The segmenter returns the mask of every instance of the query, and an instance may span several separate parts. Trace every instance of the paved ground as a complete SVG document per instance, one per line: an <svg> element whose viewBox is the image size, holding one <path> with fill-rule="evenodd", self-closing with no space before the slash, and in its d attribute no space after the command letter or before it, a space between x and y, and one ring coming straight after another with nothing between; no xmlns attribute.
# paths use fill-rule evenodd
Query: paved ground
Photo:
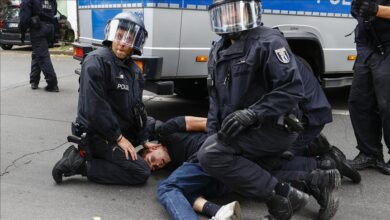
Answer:
<svg viewBox="0 0 390 220"><path fill-rule="evenodd" d="M72 72L79 64L67 56L60 55L52 56L53 62L59 78L60 93L48 93L43 90L45 83L41 80L40 89L33 91L29 89L28 78L31 52L24 50L14 50L10 51L0 51L1 81L1 219L140 219L170 219L156 199L155 190L159 182L169 174L165 171L155 172L144 186L133 187L100 185L88 182L85 178L75 177L70 178L61 185L56 185L51 177L52 166L61 157L62 153L70 144L66 142L66 137L70 132L70 122L74 120L76 112L78 77ZM345 179L339 191L341 198L340 209L334 219L389 219L390 209L390 178L373 170L362 171L363 182L357 186ZM355 141L345 103L348 89L326 91L335 109L334 122L325 128L325 133L333 143L340 147L350 159L356 154ZM183 100L175 96L157 97L147 92L145 98L149 114L163 120L176 115L206 115L208 102ZM231 195L216 201L224 202L239 198L243 211L243 219L258 219L266 213L265 204L241 198L236 195ZM301 211L295 215L293 219L314 219L319 206L312 198L311 203Z"/></svg>

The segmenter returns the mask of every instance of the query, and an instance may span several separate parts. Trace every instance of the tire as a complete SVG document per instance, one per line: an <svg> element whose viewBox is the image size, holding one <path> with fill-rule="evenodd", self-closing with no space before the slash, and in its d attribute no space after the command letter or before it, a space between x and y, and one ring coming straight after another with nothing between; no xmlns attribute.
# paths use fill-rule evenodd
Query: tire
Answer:
<svg viewBox="0 0 390 220"><path fill-rule="evenodd" d="M13 46L14 45L6 44L2 44L0 45L3 50L11 50Z"/></svg>
<svg viewBox="0 0 390 220"><path fill-rule="evenodd" d="M67 30L66 30L64 38L64 42L74 42L75 38L75 35L73 30L69 29Z"/></svg>

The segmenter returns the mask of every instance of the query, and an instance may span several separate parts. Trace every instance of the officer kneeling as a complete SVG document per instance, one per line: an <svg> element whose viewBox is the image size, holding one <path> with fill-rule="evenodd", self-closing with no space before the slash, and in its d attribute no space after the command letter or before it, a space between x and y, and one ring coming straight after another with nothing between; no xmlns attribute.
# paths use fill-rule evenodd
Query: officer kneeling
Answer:
<svg viewBox="0 0 390 220"><path fill-rule="evenodd" d="M218 179L234 191L250 198L265 200L270 214L267 218L274 219L290 219L294 212L305 206L308 200L308 195L277 179L269 173L269 167L278 163L282 153L288 149L296 139L297 135L292 126L286 130L286 124L280 118L291 115L297 116L297 107L299 102L303 97L303 86L295 58L290 49L286 40L279 31L261 26L261 3L257 0L215 0L209 8L212 30L223 37L214 44L210 52L208 67L209 75L208 79L210 102L208 117L208 131L210 135L198 152L198 159L203 169L210 175ZM265 159L269 163L256 162Z"/></svg>
<svg viewBox="0 0 390 220"><path fill-rule="evenodd" d="M61 160L57 162L52 171L53 178L58 183L62 182L62 177L77 174L85 175L90 180L98 183L131 185L145 183L150 175L149 166L142 157L138 157L134 147L142 143L147 139L145 130L146 114L142 100L142 95L144 84L141 71L131 58L131 54L141 54L144 42L147 37L147 32L141 19L128 12L124 12L117 15L106 24L104 46L92 52L83 60L80 79L80 88L78 106L78 113L76 121L79 126L86 134L86 142L88 146L90 160L86 161L83 152L72 146L66 150Z"/></svg>

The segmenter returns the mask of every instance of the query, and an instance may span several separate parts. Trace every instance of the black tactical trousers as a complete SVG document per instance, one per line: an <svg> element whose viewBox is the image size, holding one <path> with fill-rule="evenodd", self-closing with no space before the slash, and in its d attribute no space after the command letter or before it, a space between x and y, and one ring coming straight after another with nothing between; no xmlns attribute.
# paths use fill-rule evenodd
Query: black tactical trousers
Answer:
<svg viewBox="0 0 390 220"><path fill-rule="evenodd" d="M54 28L53 24L41 22L43 23L39 29L32 28L31 31L32 55L31 69L30 76L30 83L38 84L40 80L40 75L41 71L42 71L49 86L57 86L57 77L52 64L48 48L49 48L49 41L51 41L54 34Z"/></svg>
<svg viewBox="0 0 390 220"><path fill-rule="evenodd" d="M386 52L383 56L376 52L358 48L358 57L354 66L354 77L349 97L349 107L350 115L354 131L357 141L357 148L362 152L366 154L381 157L383 153L382 136L390 152L390 44Z"/></svg>
<svg viewBox="0 0 390 220"><path fill-rule="evenodd" d="M216 134L209 137L202 146L198 153L198 159L203 169L209 174L228 186L230 189L247 197L258 199L262 199L270 195L278 180L269 173L268 169L277 169L280 163L280 154L289 148L296 138L297 134L288 132L279 128L274 125L268 125L264 125L244 131L228 144L222 142L218 139Z"/></svg>
<svg viewBox="0 0 390 220"><path fill-rule="evenodd" d="M142 184L146 182L151 173L150 169L145 160L138 154L138 159L134 161L130 158L127 160L124 153L120 147L115 144L110 144L96 135L89 138L88 143L92 155L92 159L88 162L87 175L88 179L94 182L105 184L131 185Z"/></svg>

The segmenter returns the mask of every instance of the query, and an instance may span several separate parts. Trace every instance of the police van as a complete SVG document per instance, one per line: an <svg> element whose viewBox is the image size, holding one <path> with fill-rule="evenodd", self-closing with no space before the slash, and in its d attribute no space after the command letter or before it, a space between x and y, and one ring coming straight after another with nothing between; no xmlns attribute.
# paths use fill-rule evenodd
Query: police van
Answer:
<svg viewBox="0 0 390 220"><path fill-rule="evenodd" d="M211 32L209 17L207 9L213 0L78 0L78 12L79 42L74 44L74 58L81 60L85 54L101 44L104 37L104 29L107 21L122 11L131 11L143 19L149 35L145 45L143 56L133 56L144 73L146 81L146 89L157 94L170 94L174 92L182 96L190 98L198 98L207 96L206 82L208 53L213 40L219 39L217 35ZM349 34L354 30L356 22L350 15L350 7L352 0L263 0L263 14L262 21L265 26L278 28L286 37L293 52L303 58L322 82L323 87L338 87L350 85L352 80L352 68L356 53L353 34Z"/></svg>

